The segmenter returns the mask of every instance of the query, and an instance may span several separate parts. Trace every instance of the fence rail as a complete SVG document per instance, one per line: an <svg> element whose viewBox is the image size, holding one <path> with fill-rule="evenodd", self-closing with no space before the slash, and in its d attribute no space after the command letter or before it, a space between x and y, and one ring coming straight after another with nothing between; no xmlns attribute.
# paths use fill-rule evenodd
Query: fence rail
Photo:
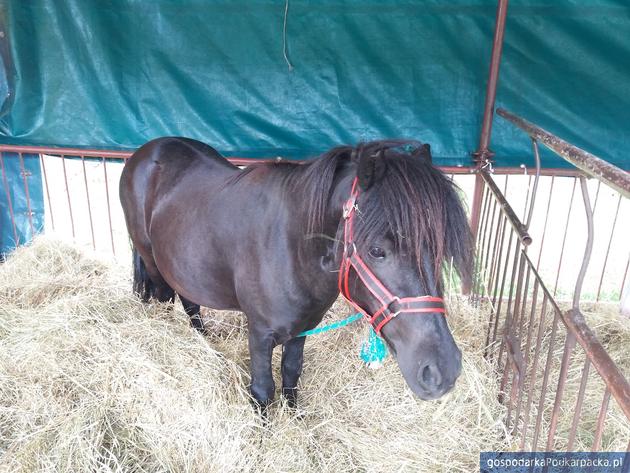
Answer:
<svg viewBox="0 0 630 473"><path fill-rule="evenodd" d="M499 108L496 113L524 131L533 139L541 142L561 157L583 171L588 175L601 181L616 190L626 198L630 198L630 173L623 170L592 154L567 142L538 126L504 109Z"/></svg>

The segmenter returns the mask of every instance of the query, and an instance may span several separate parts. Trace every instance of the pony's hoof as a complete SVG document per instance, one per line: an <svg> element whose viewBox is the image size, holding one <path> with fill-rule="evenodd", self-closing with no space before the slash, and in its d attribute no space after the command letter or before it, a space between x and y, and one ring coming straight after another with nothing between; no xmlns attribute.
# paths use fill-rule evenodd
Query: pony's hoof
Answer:
<svg viewBox="0 0 630 473"><path fill-rule="evenodd" d="M263 402L254 399L252 402L252 405L255 411L262 419L265 426L269 420L269 413L268 411L271 401Z"/></svg>
<svg viewBox="0 0 630 473"><path fill-rule="evenodd" d="M298 389L296 388L283 388L282 390L282 394L286 401L288 407L292 409L297 409L297 397Z"/></svg>

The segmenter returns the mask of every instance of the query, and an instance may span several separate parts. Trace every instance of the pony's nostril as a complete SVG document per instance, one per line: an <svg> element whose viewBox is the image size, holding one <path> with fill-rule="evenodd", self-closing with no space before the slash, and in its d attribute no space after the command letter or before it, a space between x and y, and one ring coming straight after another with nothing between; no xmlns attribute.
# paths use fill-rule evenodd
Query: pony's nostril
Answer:
<svg viewBox="0 0 630 473"><path fill-rule="evenodd" d="M419 375L418 377L420 385L426 390L431 392L440 389L442 384L442 376L440 371L436 365L432 363L429 363L424 366L420 368Z"/></svg>
<svg viewBox="0 0 630 473"><path fill-rule="evenodd" d="M426 365L423 370L422 373L422 378L423 382L427 384L431 382L431 371L428 365Z"/></svg>

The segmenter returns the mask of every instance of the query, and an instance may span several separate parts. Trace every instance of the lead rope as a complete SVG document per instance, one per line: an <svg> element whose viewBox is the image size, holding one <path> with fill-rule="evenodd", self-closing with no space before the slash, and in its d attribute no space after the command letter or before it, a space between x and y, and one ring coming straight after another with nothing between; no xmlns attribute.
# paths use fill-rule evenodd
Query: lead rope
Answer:
<svg viewBox="0 0 630 473"><path fill-rule="evenodd" d="M369 326L368 338L362 342L360 350L360 357L366 364L369 368L374 369L379 368L388 354L387 348L381 337L377 335L372 326ZM297 337L302 337L315 335L346 326L365 317L360 313L356 313L351 315L344 319L324 326L301 332Z"/></svg>

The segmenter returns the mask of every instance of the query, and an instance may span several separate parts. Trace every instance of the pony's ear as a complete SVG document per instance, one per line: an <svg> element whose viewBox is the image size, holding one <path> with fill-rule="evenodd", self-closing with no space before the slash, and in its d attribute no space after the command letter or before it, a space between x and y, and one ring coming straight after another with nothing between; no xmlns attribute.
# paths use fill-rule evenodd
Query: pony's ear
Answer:
<svg viewBox="0 0 630 473"><path fill-rule="evenodd" d="M384 151L381 150L373 154L363 154L359 159L357 172L358 182L359 185L364 191L368 189L376 182L382 178L386 171L386 163Z"/></svg>
<svg viewBox="0 0 630 473"><path fill-rule="evenodd" d="M426 160L427 162L432 163L432 158L430 145L428 143L424 143L426 144L422 144L419 148L417 148L413 154L421 158Z"/></svg>

